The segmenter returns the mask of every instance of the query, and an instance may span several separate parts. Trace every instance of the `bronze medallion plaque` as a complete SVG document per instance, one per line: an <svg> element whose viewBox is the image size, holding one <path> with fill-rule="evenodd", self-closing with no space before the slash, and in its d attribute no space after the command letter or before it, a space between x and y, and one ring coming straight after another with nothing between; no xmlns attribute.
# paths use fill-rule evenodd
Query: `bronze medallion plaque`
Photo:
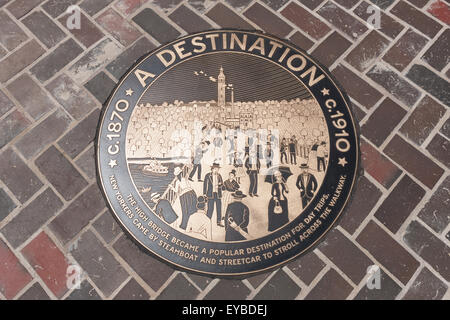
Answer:
<svg viewBox="0 0 450 320"><path fill-rule="evenodd" d="M221 275L236 275L249 274L275 267L292 259L313 246L334 224L348 201L357 174L359 147L355 124L348 100L329 73L304 52L280 39L259 33L230 30L217 30L190 35L163 46L146 56L130 70L117 86L104 109L100 122L97 141L97 168L104 194L116 218L134 241L158 257L179 267L206 274Z"/></svg>

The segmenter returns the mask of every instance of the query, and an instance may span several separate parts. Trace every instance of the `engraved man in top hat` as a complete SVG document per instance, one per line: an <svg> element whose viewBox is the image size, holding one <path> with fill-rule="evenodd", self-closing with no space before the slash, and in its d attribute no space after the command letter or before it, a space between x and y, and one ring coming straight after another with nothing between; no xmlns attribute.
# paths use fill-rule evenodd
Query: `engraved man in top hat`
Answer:
<svg viewBox="0 0 450 320"><path fill-rule="evenodd" d="M216 163L214 163L211 168L211 172L206 175L203 184L203 194L208 198L208 204L207 215L211 220L213 213L214 209L214 205L216 206L217 218L217 225L221 227L225 227L222 223L222 214L221 210L222 206L222 191L224 187L222 176L219 173L220 166Z"/></svg>
<svg viewBox="0 0 450 320"><path fill-rule="evenodd" d="M211 220L207 216L205 206L206 208L206 197L200 195L197 200L197 212L193 214L190 218L188 222L186 231L190 233L197 238L210 240L212 239L211 228Z"/></svg>
<svg viewBox="0 0 450 320"><path fill-rule="evenodd" d="M260 171L261 165L258 155L257 151L255 150L250 150L249 156L248 157L245 162L245 166L247 170L247 174L249 175L250 183L249 190L249 194L252 198L254 196L258 197L258 175Z"/></svg>
<svg viewBox="0 0 450 320"><path fill-rule="evenodd" d="M302 169L302 173L298 176L296 184L297 188L300 190L300 194L302 201L302 206L304 210L308 204L312 199L317 189L318 185L316 178L310 173L308 171L309 168L307 164L303 164L299 167Z"/></svg>

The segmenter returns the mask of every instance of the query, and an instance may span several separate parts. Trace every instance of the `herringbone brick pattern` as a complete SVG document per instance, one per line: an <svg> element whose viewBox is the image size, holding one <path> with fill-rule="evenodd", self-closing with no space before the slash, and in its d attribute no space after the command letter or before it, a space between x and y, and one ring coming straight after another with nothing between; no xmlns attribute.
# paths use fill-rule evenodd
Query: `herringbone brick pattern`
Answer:
<svg viewBox="0 0 450 320"><path fill-rule="evenodd" d="M450 102L449 67L450 3L440 0L173 0L0 0L0 299L351 299L449 299L450 263L450 180L449 176ZM222 27L262 30L290 40L319 59L336 76L351 98L360 125L363 168L352 202L339 224L315 250L278 270L243 280L218 280L176 271L139 250L122 232L107 209L96 182L93 141L101 107L114 85L137 58L159 45L191 32ZM68 265L79 265L83 271L81 289L68 289L66 285ZM66 8L74 3L81 7L81 30L68 30ZM381 269L381 290L369 290L366 285L367 267L377 264ZM373 4L381 8L381 25L376 29L367 23Z"/></svg>

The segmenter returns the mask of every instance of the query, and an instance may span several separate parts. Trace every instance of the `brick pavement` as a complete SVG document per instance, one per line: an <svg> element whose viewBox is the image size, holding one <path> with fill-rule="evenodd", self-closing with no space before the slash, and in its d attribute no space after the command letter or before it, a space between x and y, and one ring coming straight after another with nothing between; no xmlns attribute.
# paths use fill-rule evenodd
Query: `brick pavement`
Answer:
<svg viewBox="0 0 450 320"><path fill-rule="evenodd" d="M0 0L0 299L391 299L449 299L450 264L449 157L450 122L449 47L450 2L441 0L223 0ZM278 270L243 280L219 280L176 271L141 251L125 236L108 211L96 184L93 140L101 106L118 80L137 58L159 45L191 32L220 27L263 30L290 40L316 57L333 72L350 96L361 128L363 171L352 201L338 225L316 249ZM68 265L79 265L83 271L81 289L67 289L66 274ZM65 9L74 3L81 7L81 30L68 30ZM369 290L366 285L366 269L375 264L381 267L381 290ZM366 23L373 4L382 8L380 28L373 29Z"/></svg>

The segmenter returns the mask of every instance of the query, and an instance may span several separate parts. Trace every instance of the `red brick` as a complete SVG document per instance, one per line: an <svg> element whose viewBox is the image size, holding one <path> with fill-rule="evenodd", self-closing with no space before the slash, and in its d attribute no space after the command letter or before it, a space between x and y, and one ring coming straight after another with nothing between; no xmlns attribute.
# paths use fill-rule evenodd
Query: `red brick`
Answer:
<svg viewBox="0 0 450 320"><path fill-rule="evenodd" d="M420 264L410 253L397 242L393 238L374 222L370 221L357 237L357 242L363 246L371 254L399 280L404 284L407 284L418 268Z"/></svg>
<svg viewBox="0 0 450 320"><path fill-rule="evenodd" d="M43 48L33 39L23 45L10 55L2 60L0 62L0 82L5 82L21 71L32 63L37 59L45 52Z"/></svg>
<svg viewBox="0 0 450 320"><path fill-rule="evenodd" d="M345 60L361 72L362 72L370 67L387 47L389 42L386 38L376 31L372 31L348 54Z"/></svg>
<svg viewBox="0 0 450 320"><path fill-rule="evenodd" d="M334 229L328 233L326 239L322 241L318 247L321 252L325 255L341 270L352 280L354 284L357 284L366 276L367 268L374 263L349 239L345 236L338 229Z"/></svg>
<svg viewBox="0 0 450 320"><path fill-rule="evenodd" d="M315 39L320 39L324 37L331 29L319 19L307 11L307 10L291 1L291 3L285 8L280 12L288 19L295 24L306 33Z"/></svg>
<svg viewBox="0 0 450 320"><path fill-rule="evenodd" d="M350 70L344 66L340 64L333 71L334 76L336 76L338 80L344 87L347 93L358 102L365 107L369 109L372 107L382 98L382 94L357 75Z"/></svg>
<svg viewBox="0 0 450 320"><path fill-rule="evenodd" d="M333 32L318 46L314 50L311 54L314 58L318 59L319 62L329 68L351 45L351 42L342 36L337 32Z"/></svg>
<svg viewBox="0 0 450 320"><path fill-rule="evenodd" d="M437 165L430 159L400 137L397 134L386 147L384 152L396 162L402 166L415 177L428 187L431 189L437 182L444 172L444 170Z"/></svg>
<svg viewBox="0 0 450 320"><path fill-rule="evenodd" d="M363 221L369 214L381 196L381 191L374 185L365 177L361 176L357 182L355 190L352 196L351 201L346 208L339 223L345 230L351 234L353 234Z"/></svg>
<svg viewBox="0 0 450 320"><path fill-rule="evenodd" d="M223 4L222 3L218 3L206 13L207 16L221 27L224 28L237 28L241 29L246 30L254 29L254 27L243 19L233 11Z"/></svg>
<svg viewBox="0 0 450 320"><path fill-rule="evenodd" d="M432 39L441 29L441 25L434 20L423 13L419 10L410 5L405 1L399 1L390 11L390 12L409 24L413 26L427 36Z"/></svg>
<svg viewBox="0 0 450 320"><path fill-rule="evenodd" d="M308 294L305 298L305 300L345 300L351 292L353 288L343 277L339 275L335 269L330 269L322 278L316 285Z"/></svg>
<svg viewBox="0 0 450 320"><path fill-rule="evenodd" d="M429 263L431 267L437 271L446 281L450 281L450 247L445 243L430 232L418 221L412 221L406 230L402 240L417 254L424 260Z"/></svg>
<svg viewBox="0 0 450 320"><path fill-rule="evenodd" d="M244 15L260 27L265 31L273 34L283 38L289 34L292 30L292 27L269 10L265 8L265 7L258 3L255 3L245 11Z"/></svg>
<svg viewBox="0 0 450 320"><path fill-rule="evenodd" d="M402 172L399 168L383 155L363 139L361 139L361 149L362 165L365 170L376 180L386 188L389 189L391 185L395 182Z"/></svg>
<svg viewBox="0 0 450 320"><path fill-rule="evenodd" d="M14 254L0 238L0 291L7 299L11 299L24 287L33 279Z"/></svg>
<svg viewBox="0 0 450 320"><path fill-rule="evenodd" d="M411 213L421 200L425 194L425 190L417 184L406 174L390 193L388 197L383 202L376 212L375 217L389 229L392 233L396 233Z"/></svg>
<svg viewBox="0 0 450 320"><path fill-rule="evenodd" d="M441 0L435 0L430 6L428 10L429 14L430 13L437 18L448 25L450 24L450 7L445 3Z"/></svg>
<svg viewBox="0 0 450 320"><path fill-rule="evenodd" d="M91 46L98 41L104 37L103 32L93 23L87 17L84 13L80 12L81 16L80 17L80 26L83 26L79 29L76 28L68 30L71 34L87 48ZM67 13L61 17L59 21L62 25L66 26L68 17Z"/></svg>
<svg viewBox="0 0 450 320"><path fill-rule="evenodd" d="M363 126L362 126L361 130L362 134L378 147L382 144L404 117L407 112L401 107L389 98L386 98L378 107Z"/></svg>
<svg viewBox="0 0 450 320"><path fill-rule="evenodd" d="M418 105L408 119L403 125L400 130L409 140L420 146L429 135L443 116L445 115L446 109L427 95Z"/></svg>
<svg viewBox="0 0 450 320"><path fill-rule="evenodd" d="M190 9L184 5L180 6L168 16L172 20L182 28L188 32L191 33L208 30L211 29L211 25L198 15Z"/></svg>
<svg viewBox="0 0 450 320"><path fill-rule="evenodd" d="M20 157L11 149L6 149L0 155L0 178L22 204L23 203L30 199L43 185L41 181Z"/></svg>
<svg viewBox="0 0 450 320"><path fill-rule="evenodd" d="M318 13L332 24L338 29L347 34L350 38L356 39L366 32L368 30L366 26L358 20L335 4L329 1L317 11Z"/></svg>
<svg viewBox="0 0 450 320"><path fill-rule="evenodd" d="M53 293L56 297L61 298L68 289L66 285L67 278L66 275L68 267L69 266L64 255L61 251L48 236L45 232L42 232L22 249L22 253L27 260L46 285Z"/></svg>
<svg viewBox="0 0 450 320"><path fill-rule="evenodd" d="M96 18L96 22L100 24L106 30L116 39L125 46L131 45L134 41L138 39L141 34L135 27L121 16L114 10L110 8L105 11L99 16Z"/></svg>

